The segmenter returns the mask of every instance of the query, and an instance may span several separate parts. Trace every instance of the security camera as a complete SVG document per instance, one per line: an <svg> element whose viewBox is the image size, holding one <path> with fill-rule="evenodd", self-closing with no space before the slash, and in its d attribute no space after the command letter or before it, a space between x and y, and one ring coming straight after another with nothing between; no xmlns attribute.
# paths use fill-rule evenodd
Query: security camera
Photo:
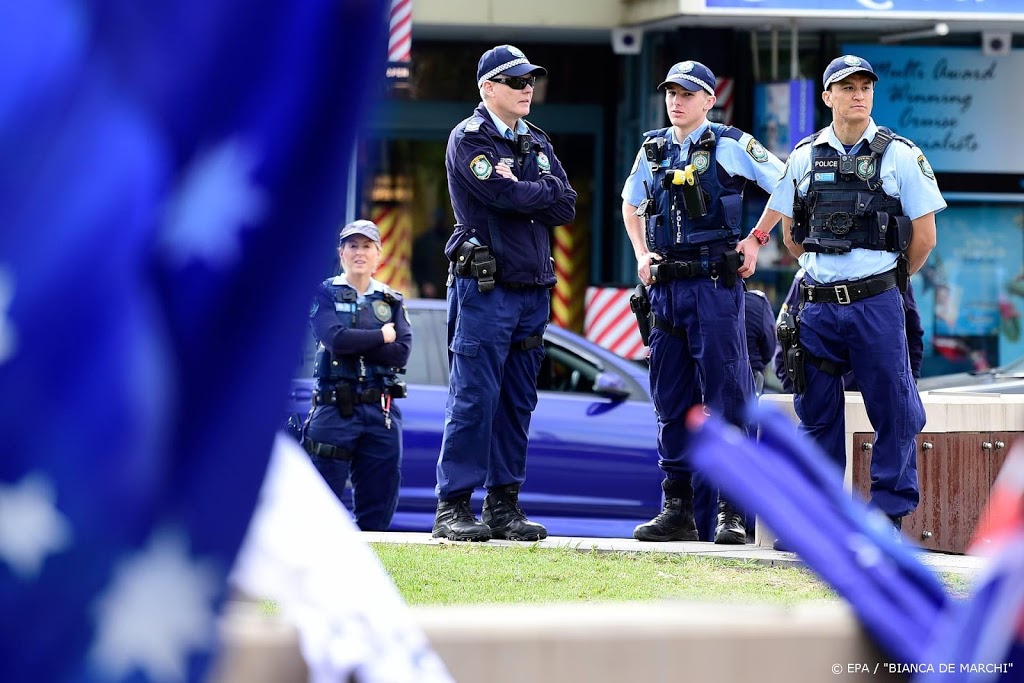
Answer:
<svg viewBox="0 0 1024 683"><path fill-rule="evenodd" d="M641 52L643 37L643 29L637 28L613 28L611 34L612 49L615 54L622 55L627 55L638 54Z"/></svg>
<svg viewBox="0 0 1024 683"><path fill-rule="evenodd" d="M993 32L987 31L982 33L982 51L985 56L1005 56L1011 54L1012 44L1012 33L1008 32Z"/></svg>

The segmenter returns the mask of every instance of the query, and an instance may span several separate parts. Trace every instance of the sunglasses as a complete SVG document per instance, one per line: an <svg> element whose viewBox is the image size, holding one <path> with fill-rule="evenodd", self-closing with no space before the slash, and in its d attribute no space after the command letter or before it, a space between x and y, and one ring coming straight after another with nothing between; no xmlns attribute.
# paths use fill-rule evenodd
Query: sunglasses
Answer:
<svg viewBox="0 0 1024 683"><path fill-rule="evenodd" d="M537 79L537 76L528 76L526 77L497 77L490 79L493 82L502 83L515 90L524 90L527 86L534 87Z"/></svg>

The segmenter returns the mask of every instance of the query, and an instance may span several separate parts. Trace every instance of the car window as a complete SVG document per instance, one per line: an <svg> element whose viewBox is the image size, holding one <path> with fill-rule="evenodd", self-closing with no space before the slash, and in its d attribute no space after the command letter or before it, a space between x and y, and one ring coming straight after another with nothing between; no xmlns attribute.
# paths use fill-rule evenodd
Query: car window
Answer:
<svg viewBox="0 0 1024 683"><path fill-rule="evenodd" d="M411 384L447 385L447 324L444 310L407 308L413 332L413 343L404 381Z"/></svg>
<svg viewBox="0 0 1024 683"><path fill-rule="evenodd" d="M545 338L545 358L542 363L538 381L538 390L570 393L593 394L594 380L601 371L597 365L568 349Z"/></svg>

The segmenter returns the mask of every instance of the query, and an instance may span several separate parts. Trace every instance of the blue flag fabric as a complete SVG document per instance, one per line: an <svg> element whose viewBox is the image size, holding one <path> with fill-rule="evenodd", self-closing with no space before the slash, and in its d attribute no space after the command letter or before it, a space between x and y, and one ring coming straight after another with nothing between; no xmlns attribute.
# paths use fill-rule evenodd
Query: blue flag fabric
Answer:
<svg viewBox="0 0 1024 683"><path fill-rule="evenodd" d="M345 173L377 74L383 74L387 3L383 0L37 0L0 4L0 267L0 677L6 681L199 680L215 644L214 617L259 489L301 340L308 297L344 215Z"/></svg>
<svg viewBox="0 0 1024 683"><path fill-rule="evenodd" d="M690 416L696 433L692 464L717 484L727 498L762 517L775 533L846 600L880 647L898 662L924 662L936 620L952 601L937 578L914 557L914 552L895 540L890 522L881 514L870 512L862 502L853 499L843 490L842 473L782 414L766 407L753 407L750 418L761 425L763 443L757 443L715 417L701 421L698 407Z"/></svg>

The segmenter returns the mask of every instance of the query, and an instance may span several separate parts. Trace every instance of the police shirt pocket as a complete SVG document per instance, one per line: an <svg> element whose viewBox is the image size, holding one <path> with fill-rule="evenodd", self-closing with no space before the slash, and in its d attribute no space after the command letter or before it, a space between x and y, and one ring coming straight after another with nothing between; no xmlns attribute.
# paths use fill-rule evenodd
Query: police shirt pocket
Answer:
<svg viewBox="0 0 1024 683"><path fill-rule="evenodd" d="M742 216L742 206L743 200L741 195L726 195L720 199L722 206L726 224L731 228L735 228L738 226Z"/></svg>
<svg viewBox="0 0 1024 683"><path fill-rule="evenodd" d="M480 343L478 340L470 338L457 336L453 338L450 349L454 353L469 357L474 357L478 356Z"/></svg>

